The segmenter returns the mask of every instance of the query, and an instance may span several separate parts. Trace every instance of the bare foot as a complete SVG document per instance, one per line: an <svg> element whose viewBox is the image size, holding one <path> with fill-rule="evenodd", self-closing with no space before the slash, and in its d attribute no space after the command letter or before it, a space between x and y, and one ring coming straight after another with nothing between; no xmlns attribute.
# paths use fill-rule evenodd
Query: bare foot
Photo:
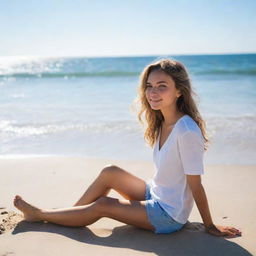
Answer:
<svg viewBox="0 0 256 256"><path fill-rule="evenodd" d="M14 199L14 206L22 212L23 212L25 220L31 222L40 221L40 214L41 210L29 204L25 201L18 195L16 195L16 197Z"/></svg>

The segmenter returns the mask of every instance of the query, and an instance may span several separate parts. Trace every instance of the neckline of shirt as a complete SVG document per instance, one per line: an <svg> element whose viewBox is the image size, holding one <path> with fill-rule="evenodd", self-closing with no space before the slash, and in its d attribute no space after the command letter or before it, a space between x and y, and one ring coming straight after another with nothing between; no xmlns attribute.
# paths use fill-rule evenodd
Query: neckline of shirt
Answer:
<svg viewBox="0 0 256 256"><path fill-rule="evenodd" d="M171 136L177 124L186 116L188 115L186 114L184 115L180 118L178 119L174 125L174 126L171 131L167 137L165 141L161 147L160 149L160 142L161 128L158 136L157 145L158 152L160 152L167 142Z"/></svg>

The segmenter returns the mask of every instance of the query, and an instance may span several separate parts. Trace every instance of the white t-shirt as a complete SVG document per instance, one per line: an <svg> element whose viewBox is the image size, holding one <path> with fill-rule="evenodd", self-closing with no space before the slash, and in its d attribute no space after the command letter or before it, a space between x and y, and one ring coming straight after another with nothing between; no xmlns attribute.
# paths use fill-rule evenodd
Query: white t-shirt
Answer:
<svg viewBox="0 0 256 256"><path fill-rule="evenodd" d="M191 175L200 175L204 173L203 161L204 145L204 139L200 129L196 122L188 115L183 115L176 123L165 142L159 151L159 143L160 133L155 143L153 151L153 159L155 167L155 174L151 182L151 186L150 191L152 196L171 217L178 222L184 224L186 223L192 209L194 202L193 196L186 179L186 174Z"/></svg>

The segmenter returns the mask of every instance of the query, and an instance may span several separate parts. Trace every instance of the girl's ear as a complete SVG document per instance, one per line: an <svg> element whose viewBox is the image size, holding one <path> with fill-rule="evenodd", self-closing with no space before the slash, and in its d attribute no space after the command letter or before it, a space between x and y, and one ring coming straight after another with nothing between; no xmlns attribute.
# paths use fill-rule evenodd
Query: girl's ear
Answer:
<svg viewBox="0 0 256 256"><path fill-rule="evenodd" d="M180 91L179 90L176 94L177 99L178 98L182 95Z"/></svg>

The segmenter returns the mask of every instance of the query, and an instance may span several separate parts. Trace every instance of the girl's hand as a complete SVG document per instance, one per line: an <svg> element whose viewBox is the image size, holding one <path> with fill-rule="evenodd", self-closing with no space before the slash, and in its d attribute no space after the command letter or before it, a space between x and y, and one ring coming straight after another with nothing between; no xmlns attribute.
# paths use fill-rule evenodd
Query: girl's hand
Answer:
<svg viewBox="0 0 256 256"><path fill-rule="evenodd" d="M213 224L207 227L206 228L206 232L207 232L213 235L218 236L227 236L228 238L232 238L237 236L241 236L242 234L242 232L237 229L233 227L223 226L218 226Z"/></svg>

